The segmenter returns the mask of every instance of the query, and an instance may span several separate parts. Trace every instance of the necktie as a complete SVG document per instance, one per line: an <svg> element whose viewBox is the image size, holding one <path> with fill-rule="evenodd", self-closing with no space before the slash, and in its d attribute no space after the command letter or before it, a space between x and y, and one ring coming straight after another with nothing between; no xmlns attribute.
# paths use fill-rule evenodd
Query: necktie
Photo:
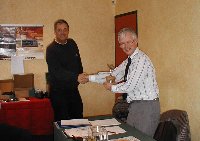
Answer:
<svg viewBox="0 0 200 141"><path fill-rule="evenodd" d="M130 64L131 64L131 59L132 58L128 57L128 62L125 69L124 81L126 82L127 80L127 76ZM123 93L122 98L123 96L123 98L125 101L127 97L127 93Z"/></svg>
<svg viewBox="0 0 200 141"><path fill-rule="evenodd" d="M124 81L127 81L127 76L129 67L131 63L131 59L132 58L128 57L128 62L125 69Z"/></svg>

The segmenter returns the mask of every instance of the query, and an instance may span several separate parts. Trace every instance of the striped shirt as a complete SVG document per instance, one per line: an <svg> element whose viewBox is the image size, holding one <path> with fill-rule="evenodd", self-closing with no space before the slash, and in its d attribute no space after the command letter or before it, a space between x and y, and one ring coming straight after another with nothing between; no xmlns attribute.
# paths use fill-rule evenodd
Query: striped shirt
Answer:
<svg viewBox="0 0 200 141"><path fill-rule="evenodd" d="M116 82L121 82L117 84L116 85L112 85L111 90L112 92L117 93L127 93L127 101L130 102L134 100L152 100L159 97L159 91L158 86L156 80L155 70L151 61L149 57L143 52L137 48L136 49L132 55L130 56L131 60L131 64L130 64L127 76L127 80L126 82L122 82L124 78L125 70L128 59L124 60L120 65L113 70L112 75L116 77ZM106 81L104 78L106 77L101 74L97 74L89 77L90 81L101 83Z"/></svg>

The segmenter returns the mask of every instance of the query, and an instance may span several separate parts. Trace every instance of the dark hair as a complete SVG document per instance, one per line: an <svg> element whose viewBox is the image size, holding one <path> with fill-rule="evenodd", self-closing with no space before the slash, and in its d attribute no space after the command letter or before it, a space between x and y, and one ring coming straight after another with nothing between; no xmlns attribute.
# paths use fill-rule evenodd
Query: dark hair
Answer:
<svg viewBox="0 0 200 141"><path fill-rule="evenodd" d="M67 26L69 30L69 24L67 23L68 22L63 19L57 19L59 20L55 21L54 26L54 31L56 28L57 24L62 24L63 23L67 25Z"/></svg>

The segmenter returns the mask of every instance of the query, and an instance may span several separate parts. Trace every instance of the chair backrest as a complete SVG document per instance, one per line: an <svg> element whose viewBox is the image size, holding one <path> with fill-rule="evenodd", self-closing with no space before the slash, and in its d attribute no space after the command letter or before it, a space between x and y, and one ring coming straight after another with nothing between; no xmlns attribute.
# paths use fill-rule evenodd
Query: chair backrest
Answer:
<svg viewBox="0 0 200 141"><path fill-rule="evenodd" d="M171 122L173 121L162 121L164 122L160 122L158 126L154 135L154 139L158 141L176 141L177 139L177 129L173 123Z"/></svg>
<svg viewBox="0 0 200 141"><path fill-rule="evenodd" d="M188 116L186 111L174 109L173 110L169 110L161 114L160 122L161 120L161 122L170 121L174 124L177 129L177 141L191 141L191 138L190 129Z"/></svg>
<svg viewBox="0 0 200 141"><path fill-rule="evenodd" d="M128 112L129 103L126 102L128 101L121 99L118 98L114 105L112 109L112 115L116 118L124 122L126 122L129 111Z"/></svg>

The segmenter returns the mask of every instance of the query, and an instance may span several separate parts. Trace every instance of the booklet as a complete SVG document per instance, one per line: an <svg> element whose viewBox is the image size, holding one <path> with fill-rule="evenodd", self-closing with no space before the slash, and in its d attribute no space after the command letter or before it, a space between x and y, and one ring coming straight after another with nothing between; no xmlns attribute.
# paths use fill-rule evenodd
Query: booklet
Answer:
<svg viewBox="0 0 200 141"><path fill-rule="evenodd" d="M80 126L86 126L90 125L90 123L88 119L73 119L69 120L61 120L61 126L75 126L73 127Z"/></svg>
<svg viewBox="0 0 200 141"><path fill-rule="evenodd" d="M99 120L89 121L90 122L92 126L98 125L103 126L111 126L118 125L122 124L119 122L114 118L110 119Z"/></svg>

